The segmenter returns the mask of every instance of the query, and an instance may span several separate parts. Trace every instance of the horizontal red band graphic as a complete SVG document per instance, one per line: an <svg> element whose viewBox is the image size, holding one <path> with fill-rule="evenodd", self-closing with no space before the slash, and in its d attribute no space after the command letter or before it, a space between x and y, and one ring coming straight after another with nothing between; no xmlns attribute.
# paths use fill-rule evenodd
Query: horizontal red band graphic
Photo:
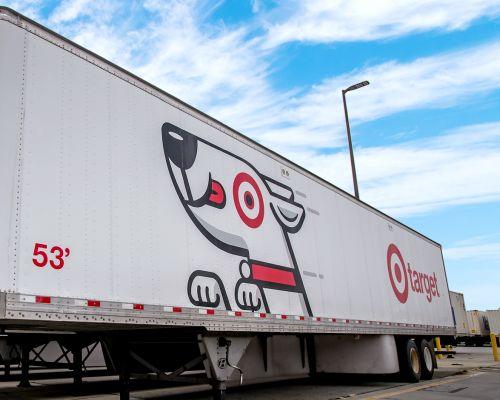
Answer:
<svg viewBox="0 0 500 400"><path fill-rule="evenodd" d="M293 272L287 271L280 269L262 265L256 264L252 264L252 275L253 279L266 282L275 283L291 286L296 286L295 278Z"/></svg>

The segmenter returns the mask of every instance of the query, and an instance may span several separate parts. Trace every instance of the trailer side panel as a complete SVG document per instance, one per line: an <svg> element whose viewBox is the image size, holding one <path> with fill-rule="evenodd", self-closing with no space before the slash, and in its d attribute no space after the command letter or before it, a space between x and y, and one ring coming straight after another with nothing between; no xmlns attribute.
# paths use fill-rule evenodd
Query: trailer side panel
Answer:
<svg viewBox="0 0 500 400"><path fill-rule="evenodd" d="M25 32L25 53L23 57L25 112L21 126L18 112L1 119L2 132L22 132L21 219L19 240L9 254L19 256L16 292L25 295L127 303L134 309L144 304L195 309L208 309L282 316L305 316L317 322L376 322L453 327L448 290L440 246L312 178L242 138L227 135L200 115L186 112L182 105L151 94L132 79L119 78L112 66L97 65L69 45L56 47L46 31L43 36ZM25 30L7 21L0 21L3 30L14 37ZM8 44L0 42L2 53Z"/></svg>

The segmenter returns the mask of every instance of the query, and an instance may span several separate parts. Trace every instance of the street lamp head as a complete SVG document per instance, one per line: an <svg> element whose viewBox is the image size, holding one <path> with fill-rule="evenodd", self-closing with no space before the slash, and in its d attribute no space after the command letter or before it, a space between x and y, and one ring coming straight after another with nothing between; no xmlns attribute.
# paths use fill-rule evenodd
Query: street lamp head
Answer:
<svg viewBox="0 0 500 400"><path fill-rule="evenodd" d="M348 88L343 90L344 94L346 92L355 90L365 86L369 85L369 81L363 81L348 87Z"/></svg>
<svg viewBox="0 0 500 400"><path fill-rule="evenodd" d="M355 90L365 86L369 85L369 81L363 81L349 87L346 89L342 90L342 95L345 115L346 123L346 127L349 146L351 166L353 178L353 184L355 197L359 200L359 193L355 165L354 156L349 124L347 107L346 100L346 95L345 97L346 92Z"/></svg>

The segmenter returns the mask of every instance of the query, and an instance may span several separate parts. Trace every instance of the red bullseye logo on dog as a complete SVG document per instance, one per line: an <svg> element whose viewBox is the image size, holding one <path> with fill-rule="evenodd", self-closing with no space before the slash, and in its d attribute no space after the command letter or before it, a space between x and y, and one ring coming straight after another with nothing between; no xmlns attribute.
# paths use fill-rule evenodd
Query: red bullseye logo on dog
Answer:
<svg viewBox="0 0 500 400"><path fill-rule="evenodd" d="M407 302L409 289L408 286L408 280L407 273L405 265L404 260L398 248L394 244L390 244L388 248L387 255L387 264L390 281L394 292L398 300L403 304Z"/></svg>
<svg viewBox="0 0 500 400"><path fill-rule="evenodd" d="M235 178L233 186L233 196L234 202L238 215L245 224L251 228L257 228L262 224L264 216L264 203L262 194L255 180L248 173L239 173Z"/></svg>
<svg viewBox="0 0 500 400"><path fill-rule="evenodd" d="M410 290L417 294L425 294L427 301L430 303L434 297L440 297L435 271L432 276L425 273L419 272L414 268L412 269L409 262L405 264L402 254L396 245L391 243L388 247L387 252L387 266L390 283L398 301L404 304L408 299Z"/></svg>

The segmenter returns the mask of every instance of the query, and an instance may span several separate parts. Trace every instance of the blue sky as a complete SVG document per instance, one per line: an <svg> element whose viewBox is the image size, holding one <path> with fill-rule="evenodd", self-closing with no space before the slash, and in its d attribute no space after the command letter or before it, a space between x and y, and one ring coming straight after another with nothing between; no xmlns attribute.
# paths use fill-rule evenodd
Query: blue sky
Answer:
<svg viewBox="0 0 500 400"><path fill-rule="evenodd" d="M500 4L498 0L402 0L398 1L226 0L129 1L107 0L16 0L3 2L146 79L286 156L348 191L352 191L340 90L366 78L371 85L348 95L361 198L443 244L450 288L465 293L468 308L491 309L500 307Z"/></svg>

